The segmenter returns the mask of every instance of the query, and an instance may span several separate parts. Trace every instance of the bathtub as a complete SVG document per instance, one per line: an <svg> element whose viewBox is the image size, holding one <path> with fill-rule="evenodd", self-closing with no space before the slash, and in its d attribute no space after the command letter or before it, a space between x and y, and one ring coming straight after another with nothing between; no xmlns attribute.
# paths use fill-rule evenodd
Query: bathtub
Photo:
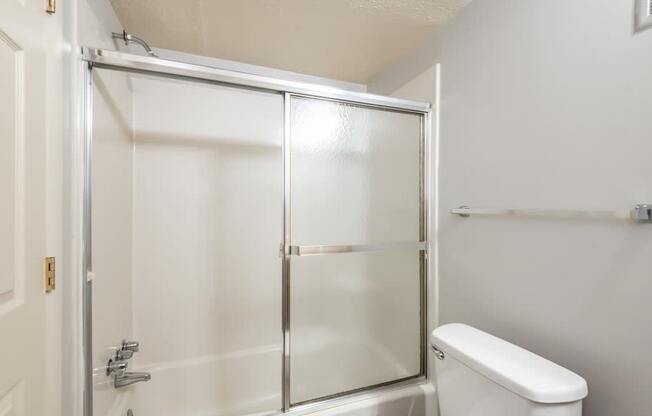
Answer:
<svg viewBox="0 0 652 416"><path fill-rule="evenodd" d="M285 413L270 410L278 407L281 401L280 359L280 346L273 345L226 354L219 354L165 362L136 364L132 370L152 373L152 381L141 383L119 390L114 390L110 378L106 376L103 369L96 369L96 400L102 400L105 393L113 392L113 402L105 407L111 409L105 416L124 416L128 409L133 409L134 416L269 416L277 415L298 416L310 415L323 416L434 416L436 412L436 399L434 386L428 381L403 383L339 398L297 406Z"/></svg>
<svg viewBox="0 0 652 416"><path fill-rule="evenodd" d="M384 389L355 395L345 398L339 399L337 403L325 402L291 410L285 414L289 416L302 416L306 415L317 416L437 416L437 404L434 386L428 380L420 383L402 386L384 388Z"/></svg>

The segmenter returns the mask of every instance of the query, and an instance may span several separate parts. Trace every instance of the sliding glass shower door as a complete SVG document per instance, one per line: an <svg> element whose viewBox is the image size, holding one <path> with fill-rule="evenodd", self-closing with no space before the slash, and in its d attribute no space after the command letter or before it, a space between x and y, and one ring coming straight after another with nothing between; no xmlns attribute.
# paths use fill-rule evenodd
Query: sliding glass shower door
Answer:
<svg viewBox="0 0 652 416"><path fill-rule="evenodd" d="M84 237L83 334L85 380L84 401L86 416L133 413L166 416L189 414L232 416L287 411L293 406L417 378L426 374L427 245L426 224L426 151L429 105L390 98L323 89L218 69L86 48L83 56L94 65L85 67Z"/></svg>
<svg viewBox="0 0 652 416"><path fill-rule="evenodd" d="M423 115L315 98L289 96L289 162L288 166L290 203L286 213L289 217L289 272L290 394L292 405L416 376L422 372L422 343L424 258L423 169Z"/></svg>

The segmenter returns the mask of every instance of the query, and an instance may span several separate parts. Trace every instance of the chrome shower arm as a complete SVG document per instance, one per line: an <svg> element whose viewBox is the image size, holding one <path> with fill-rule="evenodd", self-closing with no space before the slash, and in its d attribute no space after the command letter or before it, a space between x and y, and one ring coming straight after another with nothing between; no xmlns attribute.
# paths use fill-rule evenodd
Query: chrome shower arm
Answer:
<svg viewBox="0 0 652 416"><path fill-rule="evenodd" d="M153 51L146 41L123 30L123 32L119 33L113 32L111 36L115 39L120 39L124 41L126 46L132 43L136 43L143 47L149 56L158 57Z"/></svg>

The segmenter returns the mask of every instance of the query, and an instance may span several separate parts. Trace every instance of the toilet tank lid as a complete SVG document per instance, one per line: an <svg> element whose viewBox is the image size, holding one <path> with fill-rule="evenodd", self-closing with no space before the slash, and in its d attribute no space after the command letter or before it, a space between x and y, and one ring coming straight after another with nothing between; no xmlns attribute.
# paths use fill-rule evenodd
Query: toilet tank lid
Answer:
<svg viewBox="0 0 652 416"><path fill-rule="evenodd" d="M464 324L448 324L439 327L432 332L432 344L438 349L512 392L532 401L542 403L562 403L576 401L584 398L588 393L587 383L582 377L546 359L520 347L489 334Z"/></svg>

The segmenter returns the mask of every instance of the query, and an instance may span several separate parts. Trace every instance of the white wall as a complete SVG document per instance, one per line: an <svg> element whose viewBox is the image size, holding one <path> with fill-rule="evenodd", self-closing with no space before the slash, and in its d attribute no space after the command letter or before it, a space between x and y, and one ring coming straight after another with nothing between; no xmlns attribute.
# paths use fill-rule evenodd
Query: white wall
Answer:
<svg viewBox="0 0 652 416"><path fill-rule="evenodd" d="M446 210L460 205L537 208L624 209L652 199L650 155L652 151L650 132L652 86L645 84L652 64L652 31L632 34L632 1L546 0L477 0L436 34L374 80L369 90L390 93L435 63L441 63L440 152L438 219L439 297L441 323L465 322L526 347L585 376L590 390L584 413L592 416L647 415L651 406L652 370L649 302L652 243L650 226L620 221L576 221L453 217Z"/></svg>

